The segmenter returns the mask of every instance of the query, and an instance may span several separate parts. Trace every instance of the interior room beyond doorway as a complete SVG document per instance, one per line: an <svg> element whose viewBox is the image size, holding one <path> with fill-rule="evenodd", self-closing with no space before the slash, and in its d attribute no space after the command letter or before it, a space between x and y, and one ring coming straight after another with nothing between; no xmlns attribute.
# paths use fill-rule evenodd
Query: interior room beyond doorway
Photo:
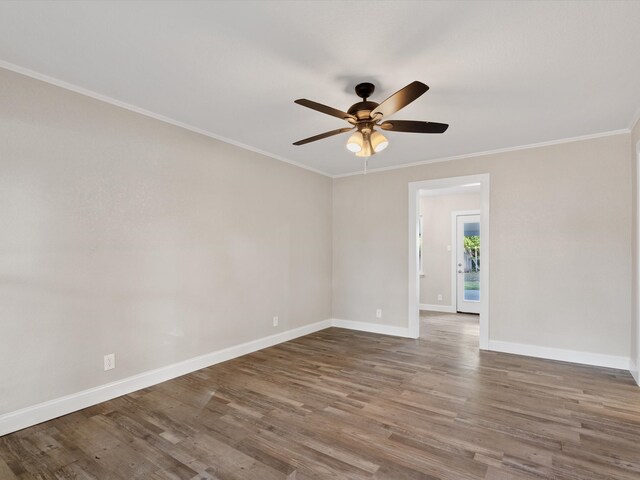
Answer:
<svg viewBox="0 0 640 480"><path fill-rule="evenodd" d="M480 313L480 214L481 200L479 182L454 187L438 189L425 189L420 191L420 240L419 259L420 281L420 310L444 312Z"/></svg>

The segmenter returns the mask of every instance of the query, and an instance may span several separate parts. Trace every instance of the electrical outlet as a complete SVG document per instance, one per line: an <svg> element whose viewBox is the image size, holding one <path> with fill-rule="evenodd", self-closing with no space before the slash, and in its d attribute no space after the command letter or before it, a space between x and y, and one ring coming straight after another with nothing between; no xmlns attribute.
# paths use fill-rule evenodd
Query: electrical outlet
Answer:
<svg viewBox="0 0 640 480"><path fill-rule="evenodd" d="M274 316L273 319L273 325L274 327L278 326L279 322L279 318L278 316Z"/></svg>
<svg viewBox="0 0 640 480"><path fill-rule="evenodd" d="M376 312L376 318L382 318L382 309L377 309Z"/></svg>
<svg viewBox="0 0 640 480"><path fill-rule="evenodd" d="M437 296L437 300L440 301L444 300L443 299L443 295L442 294L438 294Z"/></svg>
<svg viewBox="0 0 640 480"><path fill-rule="evenodd" d="M115 354L113 353L104 356L104 371L110 370L115 368Z"/></svg>

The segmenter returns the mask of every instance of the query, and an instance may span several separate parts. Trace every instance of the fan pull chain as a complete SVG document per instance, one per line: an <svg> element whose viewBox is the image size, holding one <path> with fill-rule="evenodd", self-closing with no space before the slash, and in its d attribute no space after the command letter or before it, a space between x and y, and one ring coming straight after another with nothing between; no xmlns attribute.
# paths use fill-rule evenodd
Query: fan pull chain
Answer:
<svg viewBox="0 0 640 480"><path fill-rule="evenodd" d="M369 157L365 157L364 160L364 170L363 174L365 175L367 174L368 158Z"/></svg>

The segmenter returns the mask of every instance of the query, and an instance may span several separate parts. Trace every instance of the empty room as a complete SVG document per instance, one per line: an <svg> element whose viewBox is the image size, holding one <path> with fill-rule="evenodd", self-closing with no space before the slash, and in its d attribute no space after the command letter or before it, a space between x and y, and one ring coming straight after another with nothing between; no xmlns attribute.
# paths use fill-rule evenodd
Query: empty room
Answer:
<svg viewBox="0 0 640 480"><path fill-rule="evenodd" d="M262 1L0 1L0 480L106 479L231 480L387 479L392 480L640 480L640 198L640 1Z"/></svg>

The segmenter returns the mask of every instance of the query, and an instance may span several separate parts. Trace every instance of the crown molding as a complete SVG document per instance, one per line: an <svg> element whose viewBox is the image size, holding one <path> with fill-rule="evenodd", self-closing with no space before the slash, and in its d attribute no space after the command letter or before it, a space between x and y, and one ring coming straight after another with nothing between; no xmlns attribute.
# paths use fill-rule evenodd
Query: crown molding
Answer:
<svg viewBox="0 0 640 480"><path fill-rule="evenodd" d="M316 169L283 157L237 141L165 116L64 81L0 59L0 67L59 87L145 116L165 123L173 125L258 154L334 179L358 175L362 175L362 171L333 175L327 172ZM427 160L399 165L369 169L366 173L374 173L436 163L484 156L573 142L628 133L640 119L640 108L634 116L628 128L592 134L518 146Z"/></svg>
<svg viewBox="0 0 640 480"><path fill-rule="evenodd" d="M280 156L214 133L151 111L144 109L96 92L38 72L1 60L0 61L0 67L59 87L128 110L165 123L170 124L219 141L236 146L297 167L331 178L331 174L316 169L285 158Z"/></svg>
<svg viewBox="0 0 640 480"><path fill-rule="evenodd" d="M400 165L376 168L367 170L367 174L387 171L449 161L478 157L536 148L580 141L598 138L631 133L628 128L611 131L561 139L550 141L486 151L455 156L432 159ZM333 176L334 179L358 175L362 175L362 172L353 172Z"/></svg>

